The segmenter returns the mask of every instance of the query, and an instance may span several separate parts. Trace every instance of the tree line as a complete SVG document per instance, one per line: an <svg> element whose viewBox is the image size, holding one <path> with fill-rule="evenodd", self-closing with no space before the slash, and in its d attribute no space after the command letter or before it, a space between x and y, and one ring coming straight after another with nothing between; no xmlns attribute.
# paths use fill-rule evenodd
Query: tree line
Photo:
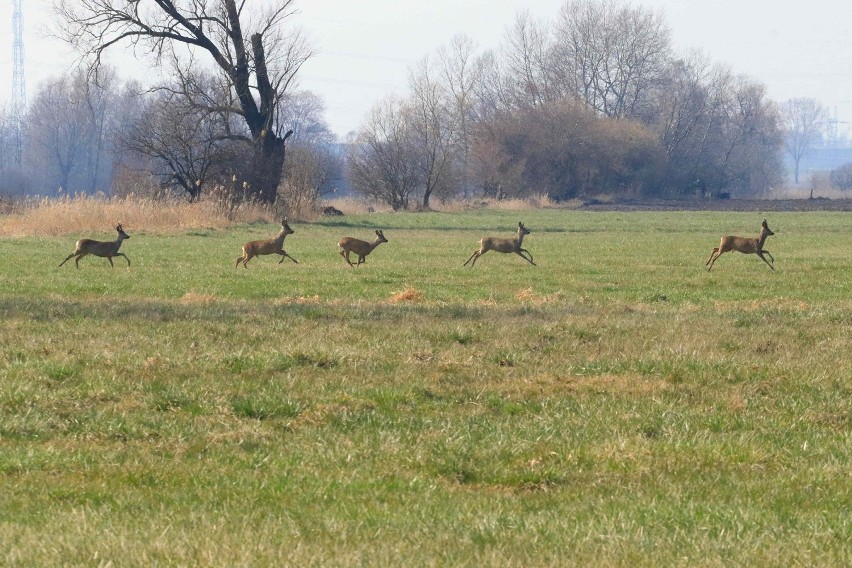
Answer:
<svg viewBox="0 0 852 568"><path fill-rule="evenodd" d="M434 197L477 194L498 198L545 194L558 201L606 192L628 196L757 195L781 182L783 130L779 112L762 85L736 74L698 54L678 57L672 49L669 29L660 13L614 0L568 0L554 21L537 21L526 12L518 15L499 48L479 53L471 40L461 35L411 69L409 96L389 99L373 109L360 132L349 163L353 186L398 208L410 207L413 199L426 208Z"/></svg>
<svg viewBox="0 0 852 568"><path fill-rule="evenodd" d="M42 84L28 109L20 139L8 113L0 113L0 167L6 192L43 194L132 190L151 186L195 200L210 191L227 189L231 198L252 198L271 205L282 197L294 208L311 205L320 193L344 179L355 191L399 209L430 206L432 200L482 196L496 199L544 195L558 201L607 193L627 197L757 196L784 182L784 151L797 163L820 135L826 110L813 99L793 99L780 106L768 98L765 86L713 63L701 53L676 54L663 13L617 0L567 0L554 20L538 21L527 12L519 13L497 48L481 51L471 39L461 34L411 68L406 95L386 98L374 107L348 142L340 145L326 123L323 101L312 93L294 88L298 70L315 52L292 24L293 0L276 0L252 11L234 0L198 3L165 0L146 6L112 0L53 0L61 34L89 61L77 73ZM106 52L122 42L147 55L153 63L168 70L166 82L150 85L124 80L100 61ZM12 161L16 139L24 140L20 164Z"/></svg>

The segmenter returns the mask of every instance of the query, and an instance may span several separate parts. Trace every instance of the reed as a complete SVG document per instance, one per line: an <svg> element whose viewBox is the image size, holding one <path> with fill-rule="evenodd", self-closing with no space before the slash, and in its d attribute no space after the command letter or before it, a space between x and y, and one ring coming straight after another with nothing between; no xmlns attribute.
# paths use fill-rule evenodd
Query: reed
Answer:
<svg viewBox="0 0 852 568"><path fill-rule="evenodd" d="M0 217L0 237L55 236L102 232L118 223L135 232L175 233L193 229L224 229L236 224L274 222L274 212L259 204L247 201L232 208L226 208L217 200L209 199L191 203L181 199L155 199L131 194L123 197L114 197L79 195L62 198L46 198L30 199L18 202L8 215Z"/></svg>

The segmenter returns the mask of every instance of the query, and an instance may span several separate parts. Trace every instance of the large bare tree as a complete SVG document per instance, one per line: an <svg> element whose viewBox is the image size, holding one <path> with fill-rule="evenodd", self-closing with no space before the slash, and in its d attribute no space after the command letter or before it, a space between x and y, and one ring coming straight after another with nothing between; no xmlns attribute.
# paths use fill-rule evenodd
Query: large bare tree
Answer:
<svg viewBox="0 0 852 568"><path fill-rule="evenodd" d="M265 8L249 9L247 0L155 0L148 2L121 0L53 0L54 9L58 16L61 35L83 55L93 71L97 71L105 54L112 49L130 46L137 52L147 53L157 65L171 64L179 86L192 74L188 71L200 64L198 54L216 69L229 91L222 101L194 98L191 87L176 90L199 108L214 114L226 113L238 116L245 128L238 131L226 130L224 135L250 144L252 157L250 186L256 197L266 203L274 203L282 173L286 125L277 124L278 107L301 65L314 54L302 34L286 25L294 12L294 0L273 0L263 4Z"/></svg>
<svg viewBox="0 0 852 568"><path fill-rule="evenodd" d="M85 159L85 153L91 137L92 123L87 97L89 93L85 75L78 73L70 77L62 77L46 82L38 92L30 107L27 119L28 154L36 156L48 178L48 182L52 191L74 193L83 189L79 184L73 183L73 173L79 171Z"/></svg>
<svg viewBox="0 0 852 568"><path fill-rule="evenodd" d="M801 160L823 133L826 126L827 112L824 106L814 99L810 98L795 98L787 101L780 106L785 129L785 149L794 161L794 173L795 183L799 184L799 168Z"/></svg>

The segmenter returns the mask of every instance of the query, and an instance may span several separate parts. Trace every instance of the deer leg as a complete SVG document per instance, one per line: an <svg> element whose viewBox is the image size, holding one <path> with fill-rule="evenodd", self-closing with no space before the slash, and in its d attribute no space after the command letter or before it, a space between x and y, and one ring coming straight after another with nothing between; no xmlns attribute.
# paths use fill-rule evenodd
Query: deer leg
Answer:
<svg viewBox="0 0 852 568"><path fill-rule="evenodd" d="M515 251L517 255L524 259L526 261L535 266L535 263L530 259L525 256L519 251Z"/></svg>
<svg viewBox="0 0 852 568"><path fill-rule="evenodd" d="M349 252L345 250L341 250L339 254L340 254L349 265L350 267L354 267L351 262L351 261L349 257Z"/></svg>
<svg viewBox="0 0 852 568"><path fill-rule="evenodd" d="M279 264L283 263L284 258L288 258L293 261L293 262L298 264L298 261L288 254L283 249L277 252L279 253L277 254L281 255L281 260L280 258Z"/></svg>
<svg viewBox="0 0 852 568"><path fill-rule="evenodd" d="M519 248L518 254L523 258L535 266L536 265L533 260L533 257L530 252L526 249L521 248L520 250ZM521 253L525 253L530 257L528 258Z"/></svg>
<svg viewBox="0 0 852 568"><path fill-rule="evenodd" d="M707 266L711 264L711 261L715 260L714 259L714 255L719 251L719 247L715 247L712 251L710 257L706 263L705 262L705 266Z"/></svg>
<svg viewBox="0 0 852 568"><path fill-rule="evenodd" d="M127 262L128 266L129 268L130 266L130 262L128 257L123 253L118 252L115 256L120 256L124 257Z"/></svg>
<svg viewBox="0 0 852 568"><path fill-rule="evenodd" d="M769 255L770 258L773 264L774 264L774 258L771 253L767 250L765 249L763 249L759 252Z"/></svg>
<svg viewBox="0 0 852 568"><path fill-rule="evenodd" d="M78 269L79 269L79 260L88 255L88 253L83 252L79 252L75 260L75 264Z"/></svg>
<svg viewBox="0 0 852 568"><path fill-rule="evenodd" d="M721 249L716 248L708 261L709 266L708 267L708 271L712 270L712 267L715 262L715 260L719 258L724 251L719 250Z"/></svg>
<svg viewBox="0 0 852 568"><path fill-rule="evenodd" d="M114 269L114 264L111 256L107 256L107 258L112 269L113 267Z"/></svg>
<svg viewBox="0 0 852 568"><path fill-rule="evenodd" d="M60 264L59 267L63 266L67 260L69 260L77 254L77 252L75 251L67 256Z"/></svg>
<svg viewBox="0 0 852 568"><path fill-rule="evenodd" d="M473 264L470 264L472 268L474 263L475 265L476 258L477 258L481 255L480 250L475 250L471 256L469 258L463 265L463 266L467 266L467 264L473 260Z"/></svg>
<svg viewBox="0 0 852 568"><path fill-rule="evenodd" d="M757 251L757 255L773 270L774 270L774 266L764 257L763 253L767 251Z"/></svg>
<svg viewBox="0 0 852 568"><path fill-rule="evenodd" d="M365 263L365 256L359 256L357 264L357 266L359 266L364 263Z"/></svg>

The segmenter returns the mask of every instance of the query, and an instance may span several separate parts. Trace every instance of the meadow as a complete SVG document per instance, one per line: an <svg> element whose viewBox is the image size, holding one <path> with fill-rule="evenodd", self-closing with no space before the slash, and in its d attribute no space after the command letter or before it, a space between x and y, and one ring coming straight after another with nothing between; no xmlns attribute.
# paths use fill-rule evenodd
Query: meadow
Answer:
<svg viewBox="0 0 852 568"><path fill-rule="evenodd" d="M235 269L243 242L275 235L275 222L157 231L121 218L130 237L121 247L133 264L90 257L58 267L79 237L114 239L110 220L101 232L0 238L0 565L9 566L491 566L839 566L852 564L852 231L849 213L586 212L544 209L359 215L294 224L284 247L300 264L263 256ZM775 272L754 255L724 254L709 273L703 266L722 234L756 236L764 216L775 233L765 245L775 258ZM520 220L533 232L523 242L539 266L490 251L472 269L461 267L484 235L511 236ZM388 239L357 269L350 269L336 252L338 237L370 238L379 227Z"/></svg>

